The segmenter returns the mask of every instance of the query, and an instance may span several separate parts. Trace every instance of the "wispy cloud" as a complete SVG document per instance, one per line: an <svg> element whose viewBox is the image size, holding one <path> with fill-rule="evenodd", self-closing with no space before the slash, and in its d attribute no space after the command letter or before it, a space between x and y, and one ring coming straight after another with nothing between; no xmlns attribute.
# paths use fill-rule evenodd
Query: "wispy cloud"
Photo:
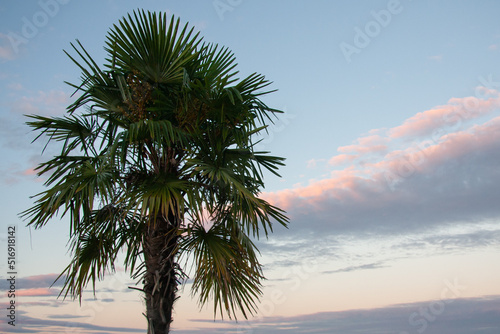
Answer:
<svg viewBox="0 0 500 334"><path fill-rule="evenodd" d="M46 143L41 140L32 144L35 135L25 123L28 119L23 115L35 114L56 116L64 113L65 109L69 102L69 96L65 92L57 90L44 91L40 91L32 93L21 91L24 95L20 96L4 107L9 111L0 116L0 144L5 150L3 167L0 171L1 176L0 181L6 184L14 184L24 179L31 178L34 173L33 169L42 159L40 153ZM49 146L46 154L51 154L53 149ZM22 152L23 156L19 153Z"/></svg>
<svg viewBox="0 0 500 334"><path fill-rule="evenodd" d="M445 251L449 253L450 251L463 252L468 252L473 248L493 246L499 247L500 243L500 229L495 229L484 227L480 230L464 231L451 231L447 233L439 232L420 236L422 237L413 237L391 246L394 251L399 252L403 250L407 252L413 249L418 249L427 248L434 254L438 254Z"/></svg>
<svg viewBox="0 0 500 334"><path fill-rule="evenodd" d="M353 153L363 154L375 152L383 152L387 150L387 146L385 145L389 139L379 136L381 135L371 135L369 136L361 137L357 139L355 144L339 147L338 150L339 152L348 153L355 152Z"/></svg>
<svg viewBox="0 0 500 334"><path fill-rule="evenodd" d="M16 281L16 285L17 289L47 289L53 286L59 286L59 287L63 285L63 281L60 280L56 282L55 281L59 275L54 273L52 274L36 275L32 276L17 278ZM4 290L8 288L9 282L6 280L0 280L0 289Z"/></svg>
<svg viewBox="0 0 500 334"><path fill-rule="evenodd" d="M28 95L22 96L15 101L12 107L12 111L19 114L27 114L60 115L64 113L69 101L69 95L63 91L57 90L51 90L49 91L41 91Z"/></svg>
<svg viewBox="0 0 500 334"><path fill-rule="evenodd" d="M331 270L323 271L322 274L332 274L349 272L361 270L365 270L382 268L387 267L382 263L384 262L377 262L375 263L370 263L361 265L351 266L346 267L334 270Z"/></svg>
<svg viewBox="0 0 500 334"><path fill-rule="evenodd" d="M329 160L329 164L335 166L339 166L348 163L352 162L354 160L359 157L359 155L341 154L340 154L333 157Z"/></svg>
<svg viewBox="0 0 500 334"><path fill-rule="evenodd" d="M21 149L25 151L33 150L31 142L35 137L30 133L30 129L24 124L28 119L23 115L31 115L31 114L56 116L64 113L69 101L69 97L64 91L52 90L47 92L43 91L39 91L35 93L27 94L20 96L5 107L10 111L0 116L0 143L4 148L15 149ZM34 145L39 149L38 145Z"/></svg>

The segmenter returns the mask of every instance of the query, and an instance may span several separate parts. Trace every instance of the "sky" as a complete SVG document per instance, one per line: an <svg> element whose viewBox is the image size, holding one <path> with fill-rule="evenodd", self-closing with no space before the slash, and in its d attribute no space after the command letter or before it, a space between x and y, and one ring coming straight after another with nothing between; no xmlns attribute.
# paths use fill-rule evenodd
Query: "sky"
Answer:
<svg viewBox="0 0 500 334"><path fill-rule="evenodd" d="M278 91L264 98L266 103L284 111L258 146L287 159L280 178L268 175L262 197L286 210L291 222L288 230L277 226L272 236L258 241L266 279L258 313L248 321L214 318L211 307L199 307L187 281L174 310L173 333L299 333L484 334L499 333L500 321L500 101L500 1L454 1L398 0L365 1L297 0L101 1L51 0L29 1L1 0L0 7L0 204L1 282L1 331L17 333L79 333L84 334L147 333L140 293L132 289L135 283L120 266L97 285L95 296L89 287L80 302L58 297L62 282L52 283L68 264L68 221L56 219L40 230L29 229L18 214L32 205L31 197L45 188L32 170L58 150L50 146L41 154L45 143L35 139L25 123L27 114L59 116L72 101L72 89L65 82L78 82L80 73L64 53L76 39L102 64L106 33L121 18L137 8L168 13L197 28L206 41L225 46L235 52L241 77L257 72L264 74ZM16 228L16 327L9 325L7 249L9 225Z"/></svg>

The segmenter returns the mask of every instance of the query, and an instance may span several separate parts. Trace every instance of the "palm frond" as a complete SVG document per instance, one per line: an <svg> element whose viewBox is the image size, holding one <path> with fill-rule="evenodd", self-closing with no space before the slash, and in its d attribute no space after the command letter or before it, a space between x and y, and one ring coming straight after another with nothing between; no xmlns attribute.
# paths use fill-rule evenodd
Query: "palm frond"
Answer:
<svg viewBox="0 0 500 334"><path fill-rule="evenodd" d="M95 119L83 117L73 115L61 117L48 117L37 115L26 115L33 120L26 123L33 128L33 131L38 131L39 135L33 140L36 141L43 135L47 135L49 140L64 141L64 144L62 150L62 155L66 154L74 149L79 148L87 154L96 152L92 151L96 137L94 132L96 126Z"/></svg>
<svg viewBox="0 0 500 334"><path fill-rule="evenodd" d="M199 295L199 304L204 306L211 298L214 302L214 313L220 312L222 318L226 312L230 317L237 318L237 310L241 311L245 319L256 311L256 301L262 292L262 286L260 282L263 277L260 265L256 259L253 252L248 249L248 240L239 240L235 234L228 234L228 230L219 225L214 225L207 231L204 226L197 224L192 229L190 235L182 242L180 247L182 251L193 252L195 270L192 292Z"/></svg>
<svg viewBox="0 0 500 334"><path fill-rule="evenodd" d="M144 11L134 11L133 16L128 14L128 19L120 21L119 25L115 25L108 35L106 45L106 50L112 58L114 67L131 71L136 70L144 75L146 79L156 83L174 83L182 80L185 66L196 57L196 48L201 41L198 33L194 34L194 27L189 30L187 24L179 31L180 20L170 19L170 25L166 14L160 15Z"/></svg>

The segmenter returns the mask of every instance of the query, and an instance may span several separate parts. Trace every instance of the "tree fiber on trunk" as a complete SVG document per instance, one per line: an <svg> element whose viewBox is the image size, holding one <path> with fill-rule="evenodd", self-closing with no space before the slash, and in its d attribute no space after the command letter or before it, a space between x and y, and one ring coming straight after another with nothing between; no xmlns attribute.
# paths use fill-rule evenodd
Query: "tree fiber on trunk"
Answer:
<svg viewBox="0 0 500 334"><path fill-rule="evenodd" d="M177 226L176 218L171 214L168 220L163 217L157 218L155 223L149 226L144 242L144 251L146 271L144 278L144 289L146 305L146 316L148 320L148 334L164 334L169 333L172 316L173 305L176 299L177 286L179 284L177 275L179 274L178 265L175 261L175 253L177 249Z"/></svg>

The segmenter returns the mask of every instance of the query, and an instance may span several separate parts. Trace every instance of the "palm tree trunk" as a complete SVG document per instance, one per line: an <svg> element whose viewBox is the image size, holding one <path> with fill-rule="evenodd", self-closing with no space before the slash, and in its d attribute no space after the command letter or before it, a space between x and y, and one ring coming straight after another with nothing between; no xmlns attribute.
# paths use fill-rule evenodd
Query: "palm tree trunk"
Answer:
<svg viewBox="0 0 500 334"><path fill-rule="evenodd" d="M171 215L167 220L165 217L158 217L155 222L154 226L150 226L145 236L144 245L144 251L146 271L144 278L144 287L146 306L146 316L148 320L148 334L165 334L169 333L172 316L173 304L176 299L176 295L178 282L178 266L175 261L175 254L177 247L177 223L175 215Z"/></svg>

